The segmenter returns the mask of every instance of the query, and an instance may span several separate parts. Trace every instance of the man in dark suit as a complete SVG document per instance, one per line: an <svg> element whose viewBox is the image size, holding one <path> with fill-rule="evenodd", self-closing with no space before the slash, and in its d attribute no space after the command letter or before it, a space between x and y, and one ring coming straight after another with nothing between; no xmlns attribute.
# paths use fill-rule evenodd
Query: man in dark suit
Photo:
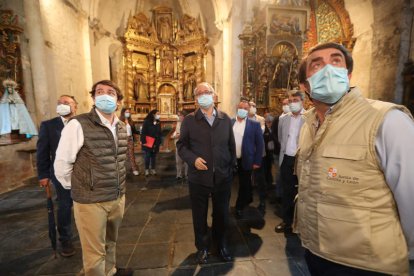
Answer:
<svg viewBox="0 0 414 276"><path fill-rule="evenodd" d="M233 176L233 169L236 163L235 152L235 144L231 121L227 114L217 110L214 106L214 90L209 83L199 83L194 92L195 98L200 108L185 117L182 123L180 137L177 143L178 152L180 156L188 165L188 178L195 238L195 243L197 250L197 261L201 264L207 263L209 247L207 219L209 195L211 195L213 208L212 237L217 243L220 256L224 261L231 261L232 258L227 249L226 240L226 233L228 226L230 193Z"/></svg>
<svg viewBox="0 0 414 276"><path fill-rule="evenodd" d="M264 142L261 127L259 122L247 118L249 107L249 103L243 100L238 104L237 116L235 120L233 120L233 131L235 136L236 150L237 163L239 182L239 186L238 197L236 203L236 217L241 218L243 214L243 209L251 203L253 199L252 192L252 186L251 179L252 171L260 168L262 161L262 157L264 149Z"/></svg>
<svg viewBox="0 0 414 276"><path fill-rule="evenodd" d="M70 118L76 114L77 106L77 102L73 96L63 95L58 98L56 111L59 115L59 116L41 123L37 145L37 164L39 184L42 187L46 187L51 181L54 185L58 201L58 210L57 215L59 238L62 248L60 254L65 257L69 257L75 254L75 251L71 241L72 237L71 212L73 203L71 198L70 191L63 188L59 181L55 178L53 163L54 165L55 156L61 135L62 130Z"/></svg>

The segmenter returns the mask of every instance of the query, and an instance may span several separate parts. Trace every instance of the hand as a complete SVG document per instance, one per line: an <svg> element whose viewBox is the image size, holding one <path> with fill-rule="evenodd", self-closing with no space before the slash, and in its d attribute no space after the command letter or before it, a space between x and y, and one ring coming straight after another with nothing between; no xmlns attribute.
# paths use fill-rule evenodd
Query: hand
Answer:
<svg viewBox="0 0 414 276"><path fill-rule="evenodd" d="M209 168L205 165L206 163L206 162L203 158L199 157L196 159L194 164L197 170L206 170Z"/></svg>
<svg viewBox="0 0 414 276"><path fill-rule="evenodd" d="M260 165L253 164L253 170L259 169L260 167Z"/></svg>
<svg viewBox="0 0 414 276"><path fill-rule="evenodd" d="M44 179L40 179L39 182L39 186L41 187L45 187L49 185L49 179L47 178L42 178Z"/></svg>

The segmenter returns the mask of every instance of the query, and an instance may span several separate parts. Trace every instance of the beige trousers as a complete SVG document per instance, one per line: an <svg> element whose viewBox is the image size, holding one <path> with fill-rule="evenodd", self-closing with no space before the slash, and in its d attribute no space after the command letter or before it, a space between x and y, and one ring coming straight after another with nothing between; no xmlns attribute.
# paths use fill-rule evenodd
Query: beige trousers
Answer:
<svg viewBox="0 0 414 276"><path fill-rule="evenodd" d="M102 276L106 275L113 276L116 272L116 243L118 236L118 230L121 224L124 213L125 205L125 194L123 196L113 201L103 202L99 203L83 204L73 201L75 220L81 242L83 261L83 269L86 276Z"/></svg>

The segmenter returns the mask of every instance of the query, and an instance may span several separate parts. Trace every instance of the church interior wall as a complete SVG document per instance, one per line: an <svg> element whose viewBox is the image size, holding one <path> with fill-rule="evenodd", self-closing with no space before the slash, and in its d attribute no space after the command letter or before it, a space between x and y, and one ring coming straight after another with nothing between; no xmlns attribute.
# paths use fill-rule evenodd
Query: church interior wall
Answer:
<svg viewBox="0 0 414 276"><path fill-rule="evenodd" d="M356 42L352 54L355 61L351 81L351 85L359 87L364 96L368 96L371 73L370 75L371 67L373 27L373 13L372 2L368 0L360 1L362 0L345 0L345 9L349 12L350 18L354 28L354 37L356 38ZM364 13L360 12L363 9Z"/></svg>
<svg viewBox="0 0 414 276"><path fill-rule="evenodd" d="M380 1L374 0L373 3L374 16L373 29L373 37L372 41L373 49L371 57L372 62L371 69L371 76L369 85L370 91L368 96L372 98L387 101L394 101L394 94L396 89L396 85L395 81L397 77L397 70L399 61L401 38L401 26L402 12L405 0L393 1Z"/></svg>
<svg viewBox="0 0 414 276"><path fill-rule="evenodd" d="M22 62L28 109L38 127L41 120L54 117L57 97L61 94L74 95L79 103L78 113L89 112L92 102L88 92L94 82L103 79L109 79L112 74L122 89L124 81L122 45L118 38L123 33L129 15L141 10L150 18L152 6L166 4L172 7L174 13L181 16L185 13L200 19L209 39L208 46L212 52L206 58L206 80L214 84L220 103L220 108L231 116L235 114L241 91L241 43L238 36L242 31L244 25L252 19L254 7L259 4L263 6L270 1L248 0L214 0L206 1L174 0L170 1L158 0L141 0L133 1L125 0L111 1L89 0L38 0L40 7L44 44L47 88L47 112L42 114L36 101L44 91L36 91L32 75L38 72L33 68L29 51L30 41L26 31L21 36ZM380 0L344 0L345 8L349 12L356 40L353 52L355 63L351 84L360 87L365 96L377 99L399 102L402 83L399 78L403 66L409 57L414 58L414 43L411 43L412 21L412 11L409 6L410 1L406 0L384 1ZM0 147L0 154L3 158L0 162L0 193L16 185L24 179L35 174L33 167L33 154L29 150L35 148L37 137L28 142ZM11 9L18 15L20 24L25 28L25 19L24 0L7 1L0 0L0 9Z"/></svg>

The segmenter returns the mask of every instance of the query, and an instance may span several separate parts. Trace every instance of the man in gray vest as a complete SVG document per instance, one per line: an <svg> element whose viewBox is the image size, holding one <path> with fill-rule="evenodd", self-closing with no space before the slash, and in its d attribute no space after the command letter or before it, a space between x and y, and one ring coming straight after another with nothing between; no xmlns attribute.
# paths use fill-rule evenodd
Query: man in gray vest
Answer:
<svg viewBox="0 0 414 276"><path fill-rule="evenodd" d="M57 151L54 165L56 177L65 189L71 189L71 193L74 204L74 212L75 220L81 242L83 259L83 267L85 275L132 275L132 270L116 268L116 243L118 236L118 231L124 214L125 202L125 178L126 174L125 163L127 147L127 134L125 124L114 114L123 97L119 88L112 81L103 80L94 84L90 93L94 102L94 106L91 111L74 117L63 129Z"/></svg>

